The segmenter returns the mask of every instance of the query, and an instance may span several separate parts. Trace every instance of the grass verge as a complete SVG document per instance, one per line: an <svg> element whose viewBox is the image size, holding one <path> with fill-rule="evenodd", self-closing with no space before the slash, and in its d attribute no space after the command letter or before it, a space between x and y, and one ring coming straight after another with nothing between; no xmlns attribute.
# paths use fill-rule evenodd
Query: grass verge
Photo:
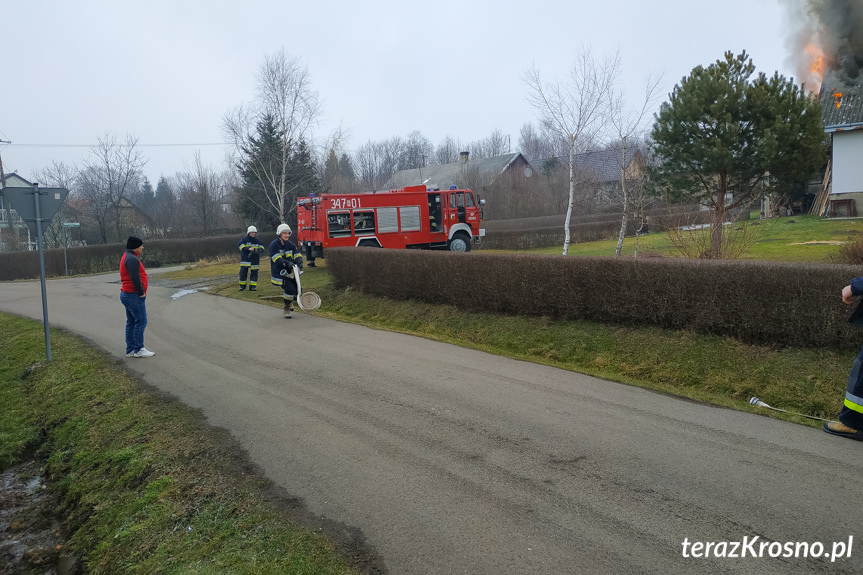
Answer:
<svg viewBox="0 0 863 575"><path fill-rule="evenodd" d="M52 362L44 365L44 333L39 323L2 313L0 337L0 470L29 457L45 459L45 474L61 497L68 537L64 552L84 560L88 574L120 574L348 574L354 572L334 545L319 532L298 527L285 506L270 483L248 464L226 433L209 427L198 412L142 387L112 360L82 341L56 330L52 332Z"/></svg>
<svg viewBox="0 0 863 575"><path fill-rule="evenodd" d="M795 262L812 262L831 263L837 261L839 246L853 237L858 237L863 230L863 219L829 219L807 215L796 216L761 220L753 219L743 223L752 227L754 242L740 259ZM670 257L680 257L679 253L665 233L649 233L638 238L638 253ZM568 247L568 255L595 256L614 256L617 239L574 244ZM622 255L630 256L635 252L636 237L626 237L622 249ZM562 246L534 250L536 253L560 254Z"/></svg>

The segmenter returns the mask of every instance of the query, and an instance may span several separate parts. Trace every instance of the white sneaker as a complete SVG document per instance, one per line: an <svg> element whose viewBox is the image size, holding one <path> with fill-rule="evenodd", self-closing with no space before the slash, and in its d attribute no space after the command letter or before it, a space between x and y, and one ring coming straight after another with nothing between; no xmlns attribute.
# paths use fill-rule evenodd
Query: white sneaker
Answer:
<svg viewBox="0 0 863 575"><path fill-rule="evenodd" d="M155 353L146 349L147 348L143 347L141 349L135 352L134 352L133 356L137 358L140 358L151 357L155 355Z"/></svg>
<svg viewBox="0 0 863 575"><path fill-rule="evenodd" d="M135 352L129 352L125 354L126 359L127 358L130 358L135 357Z"/></svg>

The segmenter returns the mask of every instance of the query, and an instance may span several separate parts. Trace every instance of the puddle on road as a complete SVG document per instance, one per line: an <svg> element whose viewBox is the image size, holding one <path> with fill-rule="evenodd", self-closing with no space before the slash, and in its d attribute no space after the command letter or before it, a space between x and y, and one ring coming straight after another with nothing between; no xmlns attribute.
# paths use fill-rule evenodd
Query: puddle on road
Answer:
<svg viewBox="0 0 863 575"><path fill-rule="evenodd" d="M209 289L209 287L202 287L204 288L192 289L182 289L178 291L171 295L171 300L175 300L185 295Z"/></svg>

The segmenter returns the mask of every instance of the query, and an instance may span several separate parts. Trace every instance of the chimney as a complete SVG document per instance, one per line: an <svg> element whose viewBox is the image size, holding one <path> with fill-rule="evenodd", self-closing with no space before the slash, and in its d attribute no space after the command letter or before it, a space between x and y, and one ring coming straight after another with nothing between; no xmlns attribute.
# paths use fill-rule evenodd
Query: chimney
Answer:
<svg viewBox="0 0 863 575"><path fill-rule="evenodd" d="M465 163L468 161L469 157L469 152L467 151L462 151L464 152L460 152L460 157L459 159L461 163Z"/></svg>

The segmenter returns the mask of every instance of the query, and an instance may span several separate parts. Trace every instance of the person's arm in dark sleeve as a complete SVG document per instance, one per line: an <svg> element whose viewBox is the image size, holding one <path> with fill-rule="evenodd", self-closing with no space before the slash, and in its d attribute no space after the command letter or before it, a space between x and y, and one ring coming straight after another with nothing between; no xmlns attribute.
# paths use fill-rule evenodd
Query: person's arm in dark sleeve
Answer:
<svg viewBox="0 0 863 575"><path fill-rule="evenodd" d="M125 259L125 264L130 280L135 288L138 295L141 296L145 295L140 273L141 264L139 259L131 253L128 253Z"/></svg>
<svg viewBox="0 0 863 575"><path fill-rule="evenodd" d="M294 249L292 255L292 263L296 265L301 269L303 268L303 259L302 255L298 250Z"/></svg>

